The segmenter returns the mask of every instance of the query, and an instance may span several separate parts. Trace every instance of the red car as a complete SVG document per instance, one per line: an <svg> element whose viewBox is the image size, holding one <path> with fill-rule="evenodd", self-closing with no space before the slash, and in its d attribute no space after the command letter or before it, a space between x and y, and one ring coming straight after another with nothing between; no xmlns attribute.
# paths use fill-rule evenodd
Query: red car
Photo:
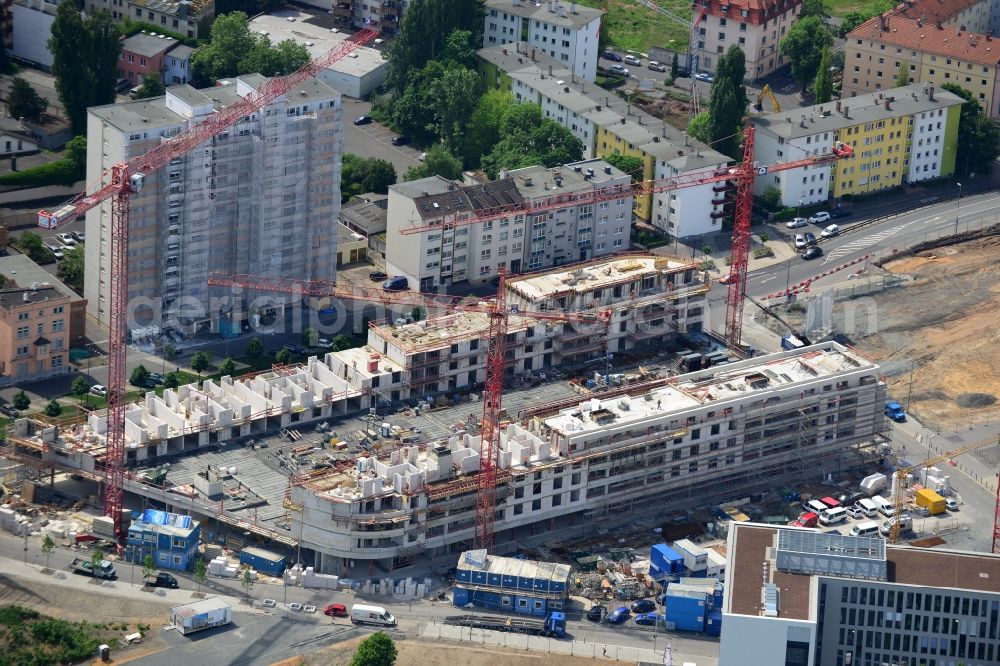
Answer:
<svg viewBox="0 0 1000 666"><path fill-rule="evenodd" d="M326 616L337 617L347 617L348 613L346 606L338 603L327 604L323 611Z"/></svg>

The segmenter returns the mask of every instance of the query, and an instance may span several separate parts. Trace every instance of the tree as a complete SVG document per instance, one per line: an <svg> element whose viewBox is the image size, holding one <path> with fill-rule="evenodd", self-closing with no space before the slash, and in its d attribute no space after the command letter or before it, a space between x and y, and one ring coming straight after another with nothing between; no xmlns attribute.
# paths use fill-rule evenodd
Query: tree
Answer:
<svg viewBox="0 0 1000 666"><path fill-rule="evenodd" d="M505 113L501 123L500 138L488 155L483 157L481 166L491 178L496 178L501 170L513 169L540 164L547 167L570 163L582 159L583 145L569 130L550 118L543 118L541 109L536 103L514 104Z"/></svg>
<svg viewBox="0 0 1000 666"><path fill-rule="evenodd" d="M393 666L397 656L397 649L392 639L387 633L380 631L373 634L360 643L351 661L349 666Z"/></svg>
<svg viewBox="0 0 1000 666"><path fill-rule="evenodd" d="M850 12L845 15L837 29L837 36L843 38L849 33L863 23L872 18L890 10L897 4L895 0L867 0L860 11Z"/></svg>
<svg viewBox="0 0 1000 666"><path fill-rule="evenodd" d="M798 20L807 17L817 17L825 26L830 18L829 12L823 0L803 0L800 8Z"/></svg>
<svg viewBox="0 0 1000 666"><path fill-rule="evenodd" d="M895 87L902 87L910 84L908 65L905 61L901 61L896 77L895 82Z"/></svg>
<svg viewBox="0 0 1000 666"><path fill-rule="evenodd" d="M679 58L676 52L673 55L670 68L670 76L672 80L676 80L680 76L679 63Z"/></svg>
<svg viewBox="0 0 1000 666"><path fill-rule="evenodd" d="M164 348L163 351L164 358L168 360L172 359L176 354L176 348L173 343L167 343Z"/></svg>
<svg viewBox="0 0 1000 666"><path fill-rule="evenodd" d="M47 108L48 103L47 99L41 97L30 84L20 77L13 77L7 103L8 111L13 118L23 118L36 121Z"/></svg>
<svg viewBox="0 0 1000 666"><path fill-rule="evenodd" d="M475 67L475 49L472 43L472 34L469 30L454 29L447 37L445 41L445 45L441 60L445 63L450 65L452 64L471 69Z"/></svg>
<svg viewBox="0 0 1000 666"><path fill-rule="evenodd" d="M982 108L972 93L955 84L945 83L941 88L966 100L963 104L960 111L958 135L958 143L955 172L964 178L976 172L991 173L993 163L1000 154L1000 132L989 117L984 113Z"/></svg>
<svg viewBox="0 0 1000 666"><path fill-rule="evenodd" d="M55 418L61 415L63 407L54 399L51 399L46 405L44 409L45 415L50 417Z"/></svg>
<svg viewBox="0 0 1000 666"><path fill-rule="evenodd" d="M744 53L734 44L724 54L717 63L716 77L712 85L709 103L709 112L708 133L710 145L716 150L729 157L738 158L742 122L746 110L747 98L742 82L746 74Z"/></svg>
<svg viewBox="0 0 1000 666"><path fill-rule="evenodd" d="M277 351L275 355L275 362L282 365L286 365L290 363L292 359L292 354L291 350L286 347L283 347Z"/></svg>
<svg viewBox="0 0 1000 666"><path fill-rule="evenodd" d="M253 575L250 568L245 568L241 578L241 582L246 594L246 598L248 602L253 589L254 581Z"/></svg>
<svg viewBox="0 0 1000 666"><path fill-rule="evenodd" d="M11 401L14 408L22 412L30 408L31 400L25 392L24 390L20 390L13 395Z"/></svg>
<svg viewBox="0 0 1000 666"><path fill-rule="evenodd" d="M74 137L67 142L64 154L64 159L68 160L72 165L74 170L81 178L85 176L86 170L87 138L83 135L79 135Z"/></svg>
<svg viewBox="0 0 1000 666"><path fill-rule="evenodd" d="M605 161L612 166L620 170L628 175L635 181L640 181L644 180L644 164L641 158L633 156L626 156L616 152L612 154L604 157Z"/></svg>
<svg viewBox="0 0 1000 666"><path fill-rule="evenodd" d="M237 62L237 70L238 74L257 73L270 77L286 74L299 69L310 61L308 50L304 45L298 44L291 40L285 40L273 47L268 35L252 35L253 42L247 53Z"/></svg>
<svg viewBox="0 0 1000 666"><path fill-rule="evenodd" d="M71 394L77 397L78 400L83 401L89 392L90 385L86 378L81 375L77 375L74 379L71 385Z"/></svg>
<svg viewBox="0 0 1000 666"><path fill-rule="evenodd" d="M501 90L489 90L480 97L475 109L467 120L464 136L462 155L465 166L469 168L475 168L479 166L482 156L489 152L500 139L500 129L503 118L509 109L516 103L513 96L509 91Z"/></svg>
<svg viewBox="0 0 1000 666"><path fill-rule="evenodd" d="M239 62L246 57L258 42L249 29L247 14L241 11L231 13L219 16L214 21L211 28L211 42L197 50L192 59L192 66L199 76L210 82L222 77L237 75Z"/></svg>
<svg viewBox="0 0 1000 666"><path fill-rule="evenodd" d="M144 75L141 85L134 95L134 99L141 99L157 97L164 95L166 90L159 73Z"/></svg>
<svg viewBox="0 0 1000 666"><path fill-rule="evenodd" d="M142 560L142 576L144 581L152 576L152 575L156 570L156 564L152 554L146 554Z"/></svg>
<svg viewBox="0 0 1000 666"><path fill-rule="evenodd" d="M253 337L249 342L246 348L246 356L253 358L258 357L262 354L264 350L262 342L259 337Z"/></svg>
<svg viewBox="0 0 1000 666"><path fill-rule="evenodd" d="M461 44L464 36L453 36L454 31L466 31L469 36L464 38L465 44L481 44L485 14L482 0L423 0L411 5L403 15L399 34L391 43L386 53L389 65L386 80L387 85L398 95L406 89L414 72L421 70L428 61L442 59L446 57L464 57L466 52L463 48L456 48L456 44Z"/></svg>
<svg viewBox="0 0 1000 666"><path fill-rule="evenodd" d="M40 235L33 232L24 232L18 237L17 244L19 249L31 259L37 263L47 263L53 260L52 253L44 244Z"/></svg>
<svg viewBox="0 0 1000 666"><path fill-rule="evenodd" d="M462 172L462 162L457 158L442 144L437 144L427 151L424 161L419 165L409 168L404 175L404 181L409 181L435 175L453 180L459 178Z"/></svg>
<svg viewBox="0 0 1000 666"><path fill-rule="evenodd" d="M130 376L129 382L134 386L142 388L146 388L150 377L150 372L144 365L140 364L134 368Z"/></svg>
<svg viewBox="0 0 1000 666"><path fill-rule="evenodd" d="M197 594L200 595L200 588L205 581L207 576L206 573L206 566L202 557L198 557L195 562L194 568L193 577L197 585Z"/></svg>
<svg viewBox="0 0 1000 666"><path fill-rule="evenodd" d="M46 558L46 569L50 570L50 557L55 548L55 543L50 534L46 532L41 545L41 549Z"/></svg>
<svg viewBox="0 0 1000 666"><path fill-rule="evenodd" d="M83 247L79 245L75 247L63 250L63 260L60 262L57 273L60 279L78 294L82 294L83 290L85 263Z"/></svg>
<svg viewBox="0 0 1000 666"><path fill-rule="evenodd" d="M813 84L814 100L814 104L825 104L831 100L833 91L833 83L831 73L831 56L830 47L826 46L822 50L817 73Z"/></svg>
<svg viewBox="0 0 1000 666"><path fill-rule="evenodd" d="M422 310L419 306L415 306L411 309L410 318L415 322L419 322L422 317Z"/></svg>
<svg viewBox="0 0 1000 666"><path fill-rule="evenodd" d="M56 15L51 27L51 36L48 42L48 48L53 57L52 72L56 79L56 89L65 112L69 118L74 134L84 134L86 130L86 108L90 105L94 83L93 73L87 64L87 56L90 51L89 38L79 11L74 0L62 0L57 7Z"/></svg>
<svg viewBox="0 0 1000 666"><path fill-rule="evenodd" d="M779 45L779 52L790 59L792 75L800 83L803 92L816 75L824 47L832 47L833 40L832 36L820 19L814 16L810 16L795 22Z"/></svg>
<svg viewBox="0 0 1000 666"><path fill-rule="evenodd" d="M301 333L301 344L306 347L315 346L318 339L318 332L314 329L310 327L305 327Z"/></svg>
<svg viewBox="0 0 1000 666"><path fill-rule="evenodd" d="M206 352L201 351L193 354L191 361L191 368L198 372L200 378L202 372L208 368L210 364L210 358Z"/></svg>
<svg viewBox="0 0 1000 666"><path fill-rule="evenodd" d="M397 177L395 167L388 161L376 158L362 158L346 152L342 157L341 188L342 201L349 201L352 197L366 192L387 193L388 187L396 182Z"/></svg>
<svg viewBox="0 0 1000 666"><path fill-rule="evenodd" d="M88 56L93 79L93 89L90 105L101 105L114 103L116 95L116 88L119 75L119 58L121 50L121 42L118 28L110 13L106 10L89 11L85 23L90 45Z"/></svg>
<svg viewBox="0 0 1000 666"><path fill-rule="evenodd" d="M227 356L220 364L218 369L221 376L231 376L235 373L236 369L236 365L235 361L231 358Z"/></svg>
<svg viewBox="0 0 1000 666"><path fill-rule="evenodd" d="M690 119L687 130L689 135L703 142L708 143L710 139L709 129L710 123L710 115L708 111L703 111Z"/></svg>
<svg viewBox="0 0 1000 666"><path fill-rule="evenodd" d="M346 335L342 334L337 334L331 341L333 351L341 351L356 346L352 339Z"/></svg>
<svg viewBox="0 0 1000 666"><path fill-rule="evenodd" d="M179 380L177 374L172 372L166 375L164 379L164 389L176 389L179 385Z"/></svg>
<svg viewBox="0 0 1000 666"><path fill-rule="evenodd" d="M781 206L782 195L780 190L776 187L772 185L767 187L761 197L761 202L768 210L775 211Z"/></svg>
<svg viewBox="0 0 1000 666"><path fill-rule="evenodd" d="M466 123L477 105L480 94L480 79L476 72L464 67L453 67L446 70L442 76L433 83L430 92L434 105L434 115L437 134L454 155L462 150L462 143L466 130Z"/></svg>
<svg viewBox="0 0 1000 666"><path fill-rule="evenodd" d="M435 110L436 105L431 92L434 84L438 79L444 76L445 68L443 64L437 61L429 61L421 68L412 72L411 79L401 95L397 94L392 106L392 121L396 128L419 144L430 145L437 141Z"/></svg>

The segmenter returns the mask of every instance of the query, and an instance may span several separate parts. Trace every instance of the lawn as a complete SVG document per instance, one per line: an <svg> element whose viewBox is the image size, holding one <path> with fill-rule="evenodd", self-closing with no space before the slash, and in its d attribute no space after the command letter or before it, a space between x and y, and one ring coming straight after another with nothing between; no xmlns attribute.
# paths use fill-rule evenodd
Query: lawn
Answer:
<svg viewBox="0 0 1000 666"><path fill-rule="evenodd" d="M650 45L677 50L687 49L690 33L689 29L666 17L631 0L607 0L607 11L606 18L609 41L616 49L637 51L648 54ZM658 0L656 4L685 19L689 19L692 15L690 2L684 2L677 0ZM601 6L601 0L582 0L581 4L597 8Z"/></svg>
<svg viewBox="0 0 1000 666"><path fill-rule="evenodd" d="M827 0L826 5L830 14L834 16L844 16L849 13L862 10L868 3L862 0Z"/></svg>

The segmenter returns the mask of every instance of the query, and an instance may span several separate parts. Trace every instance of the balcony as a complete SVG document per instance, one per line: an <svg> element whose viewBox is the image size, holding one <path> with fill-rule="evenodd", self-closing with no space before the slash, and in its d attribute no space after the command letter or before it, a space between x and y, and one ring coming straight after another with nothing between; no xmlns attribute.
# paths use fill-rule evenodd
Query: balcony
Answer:
<svg viewBox="0 0 1000 666"><path fill-rule="evenodd" d="M729 181L721 181L714 184L712 188L714 192L723 192L727 190L732 188L732 187Z"/></svg>
<svg viewBox="0 0 1000 666"><path fill-rule="evenodd" d="M730 201L726 196L719 197L713 198L711 202L713 206L724 205Z"/></svg>
<svg viewBox="0 0 1000 666"><path fill-rule="evenodd" d="M713 211L710 215L712 219L717 219L728 216L730 214L726 211Z"/></svg>
<svg viewBox="0 0 1000 666"><path fill-rule="evenodd" d="M339 2L333 5L332 13L336 22L340 24L350 24L353 17L353 6L349 3Z"/></svg>

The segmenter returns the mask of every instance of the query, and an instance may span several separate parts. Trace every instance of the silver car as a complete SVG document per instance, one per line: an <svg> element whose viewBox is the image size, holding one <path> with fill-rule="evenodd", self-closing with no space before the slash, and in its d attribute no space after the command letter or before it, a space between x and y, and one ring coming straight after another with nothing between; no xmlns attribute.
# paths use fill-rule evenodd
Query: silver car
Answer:
<svg viewBox="0 0 1000 666"><path fill-rule="evenodd" d="M794 244L797 249L801 249L806 247L808 243L804 235L802 234L796 234L794 238Z"/></svg>

